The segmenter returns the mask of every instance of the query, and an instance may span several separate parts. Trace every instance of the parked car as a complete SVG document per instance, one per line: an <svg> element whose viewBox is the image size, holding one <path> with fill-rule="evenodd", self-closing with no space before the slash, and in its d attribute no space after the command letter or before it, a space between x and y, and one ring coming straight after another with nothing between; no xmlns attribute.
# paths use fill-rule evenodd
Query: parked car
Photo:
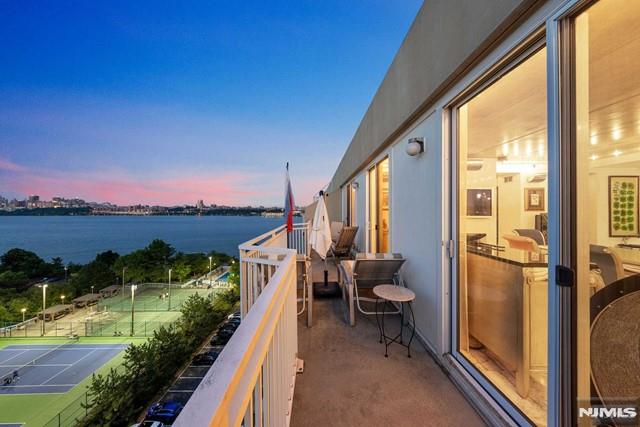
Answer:
<svg viewBox="0 0 640 427"><path fill-rule="evenodd" d="M131 427L163 427L165 426L162 422L149 420L146 420L141 423L137 423L132 425Z"/></svg>
<svg viewBox="0 0 640 427"><path fill-rule="evenodd" d="M209 352L205 353L202 353L198 354L193 358L192 363L194 365L202 365L209 366L213 364L217 358L218 354L217 352Z"/></svg>
<svg viewBox="0 0 640 427"><path fill-rule="evenodd" d="M233 334L237 328L238 327L237 325L229 324L225 324L218 329L217 333L226 332L224 333L229 333Z"/></svg>
<svg viewBox="0 0 640 427"><path fill-rule="evenodd" d="M232 334L223 334L221 335L216 335L211 339L210 344L216 346L222 346L226 345L231 338Z"/></svg>
<svg viewBox="0 0 640 427"><path fill-rule="evenodd" d="M233 324L238 325L241 323L241 319L235 317L230 319L225 323L229 324Z"/></svg>
<svg viewBox="0 0 640 427"><path fill-rule="evenodd" d="M232 336L238 327L235 325L222 325L218 330L217 334L223 333L228 334L229 332Z"/></svg>
<svg viewBox="0 0 640 427"><path fill-rule="evenodd" d="M172 424L176 419L184 407L182 404L176 401L168 401L163 403L157 403L153 405L149 409L147 413L146 421L157 421L166 424Z"/></svg>
<svg viewBox="0 0 640 427"><path fill-rule="evenodd" d="M239 311L229 315L228 318L229 319L235 318L240 319L241 317L241 316Z"/></svg>

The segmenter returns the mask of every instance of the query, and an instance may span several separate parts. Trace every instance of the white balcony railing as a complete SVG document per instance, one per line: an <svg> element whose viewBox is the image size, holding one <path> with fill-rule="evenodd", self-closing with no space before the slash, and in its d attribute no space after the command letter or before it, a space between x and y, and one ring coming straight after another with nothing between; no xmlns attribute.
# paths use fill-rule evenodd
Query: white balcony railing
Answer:
<svg viewBox="0 0 640 427"><path fill-rule="evenodd" d="M243 319L239 327L216 361L207 373L174 424L179 427L194 426L289 426L297 365L297 348L296 255L309 253L309 223L295 225L293 233L287 233L284 225L240 245L241 308Z"/></svg>

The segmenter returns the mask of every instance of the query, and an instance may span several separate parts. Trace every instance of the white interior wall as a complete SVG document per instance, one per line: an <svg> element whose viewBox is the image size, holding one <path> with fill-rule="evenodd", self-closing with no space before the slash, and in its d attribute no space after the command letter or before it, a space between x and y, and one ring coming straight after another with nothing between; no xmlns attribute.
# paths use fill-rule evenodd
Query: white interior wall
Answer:
<svg viewBox="0 0 640 427"><path fill-rule="evenodd" d="M442 177L441 164L441 125L440 116L434 113L422 121L412 130L401 138L391 149L391 237L392 251L401 253L407 260L402 269L402 274L407 286L416 293L414 308L417 330L440 354L445 350L441 348L442 313L441 246ZM408 156L405 151L407 140L414 137L425 137L425 152L415 157Z"/></svg>

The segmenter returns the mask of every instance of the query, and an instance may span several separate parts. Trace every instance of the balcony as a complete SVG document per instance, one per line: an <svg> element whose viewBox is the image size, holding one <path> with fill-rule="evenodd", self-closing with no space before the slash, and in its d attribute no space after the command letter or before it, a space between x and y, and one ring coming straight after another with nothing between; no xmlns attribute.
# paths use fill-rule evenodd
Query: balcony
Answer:
<svg viewBox="0 0 640 427"><path fill-rule="evenodd" d="M376 425L483 425L482 421L426 351L415 340L412 349L412 358L407 358L403 348L391 346L389 359L384 357L384 348L378 341L378 331L375 319L360 315L356 327L347 326L343 319L342 299L315 299L313 328L306 327L304 316L297 316L296 289L296 256L311 254L308 244L309 224L295 224L294 232L288 235L283 226L240 245L241 299L243 322L207 374L174 425L179 426L205 425L226 426L270 426L361 425L365 423ZM318 262L312 269L315 283L321 281L323 267ZM304 364L304 373L297 372Z"/></svg>

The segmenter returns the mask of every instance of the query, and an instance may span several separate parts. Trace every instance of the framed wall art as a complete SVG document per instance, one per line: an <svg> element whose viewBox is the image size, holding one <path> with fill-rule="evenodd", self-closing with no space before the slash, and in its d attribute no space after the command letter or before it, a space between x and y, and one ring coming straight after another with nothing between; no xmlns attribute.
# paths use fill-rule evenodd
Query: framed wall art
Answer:
<svg viewBox="0 0 640 427"><path fill-rule="evenodd" d="M545 188L525 188L525 211L545 211Z"/></svg>
<svg viewBox="0 0 640 427"><path fill-rule="evenodd" d="M467 189L467 215L471 216L488 217L492 216L492 189Z"/></svg>
<svg viewBox="0 0 640 427"><path fill-rule="evenodd" d="M609 233L610 237L630 237L639 235L638 216L638 190L639 176L609 176Z"/></svg>

